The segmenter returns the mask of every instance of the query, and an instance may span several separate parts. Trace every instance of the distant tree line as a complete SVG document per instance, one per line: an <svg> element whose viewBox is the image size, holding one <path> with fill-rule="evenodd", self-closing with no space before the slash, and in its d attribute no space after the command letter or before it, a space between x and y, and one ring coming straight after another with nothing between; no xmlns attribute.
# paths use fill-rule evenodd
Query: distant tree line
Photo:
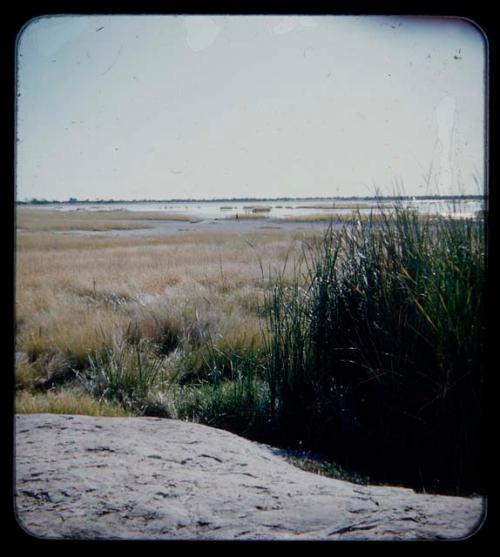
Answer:
<svg viewBox="0 0 500 557"><path fill-rule="evenodd" d="M288 201L295 202L299 202L307 200L316 201L350 201L363 200L378 201L429 200L437 200L458 199L469 200L482 199L486 196L480 195L417 195L381 196L354 196L314 197L283 197L267 198L245 197L221 198L209 198L157 199L136 199L132 200L118 199L79 199L71 197L67 200L52 200L32 198L31 200L17 201L16 203L20 205L71 204L108 204L131 203L191 203L196 202L200 203L243 202L258 202L262 201L271 202L283 202Z"/></svg>

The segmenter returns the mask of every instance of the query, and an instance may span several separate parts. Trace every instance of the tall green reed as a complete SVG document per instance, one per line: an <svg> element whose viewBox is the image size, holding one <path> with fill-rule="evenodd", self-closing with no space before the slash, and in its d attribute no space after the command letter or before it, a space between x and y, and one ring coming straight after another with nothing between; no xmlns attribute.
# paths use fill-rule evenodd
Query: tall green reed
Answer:
<svg viewBox="0 0 500 557"><path fill-rule="evenodd" d="M395 211L355 226L335 230L331 226L320 240L304 247L303 256L305 271L297 271L291 281L278 274L266 298L268 365L266 371L274 422L278 423L283 437L326 452L347 465L357 465L387 481L402 481L424 489L460 491L478 488L478 462L483 362L484 231L480 222L475 220L425 217L399 207Z"/></svg>

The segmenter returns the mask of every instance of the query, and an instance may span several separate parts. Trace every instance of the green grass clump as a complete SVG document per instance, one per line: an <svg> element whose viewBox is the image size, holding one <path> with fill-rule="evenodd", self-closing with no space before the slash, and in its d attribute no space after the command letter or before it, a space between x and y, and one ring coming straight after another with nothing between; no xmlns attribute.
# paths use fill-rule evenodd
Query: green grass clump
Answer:
<svg viewBox="0 0 500 557"><path fill-rule="evenodd" d="M221 380L215 371L213 377L208 381L183 387L177 391L175 405L176 417L225 429L253 438L258 438L262 434L268 419L268 396L266 383L252 373L238 377L232 380Z"/></svg>
<svg viewBox="0 0 500 557"><path fill-rule="evenodd" d="M338 462L363 470L386 481L403 481L415 487L459 492L477 489L479 480L479 444L483 371L483 338L484 238L482 225L475 220L439 219L426 220L409 211L398 209L379 221L335 232L331 227L320 240L305 247L306 273L295 273L295 281L282 281L279 275L267 298L269 364L266 371L274 423L278 423L281 437L327 453Z"/></svg>
<svg viewBox="0 0 500 557"><path fill-rule="evenodd" d="M366 485L370 484L371 480L368 476L361 476L354 472L344 469L340 466L316 455L313 455L308 452L292 451L287 451L283 453L287 461L291 464L305 471L317 474L322 476L341 480L362 485Z"/></svg>
<svg viewBox="0 0 500 557"><path fill-rule="evenodd" d="M216 341L210 337L205 344L196 350L188 351L181 361L181 372L176 383L181 385L173 388L176 417L227 429L251 437L258 437L262 434L269 417L269 395L267 391L268 386L263 374L265 353L263 347L254 338L244 339L237 337L222 337ZM197 370L185 373L187 369Z"/></svg>
<svg viewBox="0 0 500 557"><path fill-rule="evenodd" d="M114 346L103 352L88 356L89 366L83 371L76 374L89 394L99 400L108 400L119 404L132 413L141 415L145 413L149 397L157 390L161 390L167 381L167 372L164 358L146 347L147 341L142 340L132 346L123 340L118 346Z"/></svg>

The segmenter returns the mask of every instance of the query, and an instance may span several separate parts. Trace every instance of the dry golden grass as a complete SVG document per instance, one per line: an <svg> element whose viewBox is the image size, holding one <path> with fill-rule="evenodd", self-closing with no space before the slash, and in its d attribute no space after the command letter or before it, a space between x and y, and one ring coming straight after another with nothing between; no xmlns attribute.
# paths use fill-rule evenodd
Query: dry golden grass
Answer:
<svg viewBox="0 0 500 557"><path fill-rule="evenodd" d="M15 404L15 409L16 413L45 413L68 414L77 414L95 416L118 417L126 417L130 415L121 405L107 401L100 401L93 398L78 387L66 388L65 389L49 391L45 393L32 393L26 390L22 390L16 393Z"/></svg>
<svg viewBox="0 0 500 557"><path fill-rule="evenodd" d="M32 389L36 384L39 379L39 374L35 366L31 364L25 354L23 354L16 360L15 373L15 385L16 389Z"/></svg>
<svg viewBox="0 0 500 557"><path fill-rule="evenodd" d="M53 217L51 212L41 210L36 214L38 234L18 234L16 256L16 349L29 357L17 366L16 381L17 387L29 389L37 379L63 374L66 367L83 365L89 354L102 352L133 331L134 339L149 338L158 342L168 333L194 342L208 334L220 344L233 345L257 342L260 333L258 307L263 285L262 268L266 274L273 269L281 269L287 257L293 262L299 252L301 238L282 231L264 231L241 235L226 233L120 237L59 235L48 231ZM117 212L107 213L99 218L109 217L119 224ZM86 213L78 217L93 222L94 214Z"/></svg>
<svg viewBox="0 0 500 557"><path fill-rule="evenodd" d="M23 208L19 208L17 212L17 227L27 232L56 231L79 230L104 231L109 230L126 230L151 228L147 221L159 220L168 221L196 222L200 220L191 216L165 212L140 212L116 210L106 211L65 211Z"/></svg>

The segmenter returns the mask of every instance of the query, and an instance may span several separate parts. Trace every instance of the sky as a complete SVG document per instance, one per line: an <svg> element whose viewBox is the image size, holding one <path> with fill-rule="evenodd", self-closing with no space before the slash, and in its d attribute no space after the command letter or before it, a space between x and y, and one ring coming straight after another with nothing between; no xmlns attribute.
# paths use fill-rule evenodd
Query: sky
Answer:
<svg viewBox="0 0 500 557"><path fill-rule="evenodd" d="M402 193L409 195L482 194L484 189L486 40L475 24L463 19L424 17L337 16L47 16L30 21L19 34L17 48L16 199L179 199L357 196Z"/></svg>

